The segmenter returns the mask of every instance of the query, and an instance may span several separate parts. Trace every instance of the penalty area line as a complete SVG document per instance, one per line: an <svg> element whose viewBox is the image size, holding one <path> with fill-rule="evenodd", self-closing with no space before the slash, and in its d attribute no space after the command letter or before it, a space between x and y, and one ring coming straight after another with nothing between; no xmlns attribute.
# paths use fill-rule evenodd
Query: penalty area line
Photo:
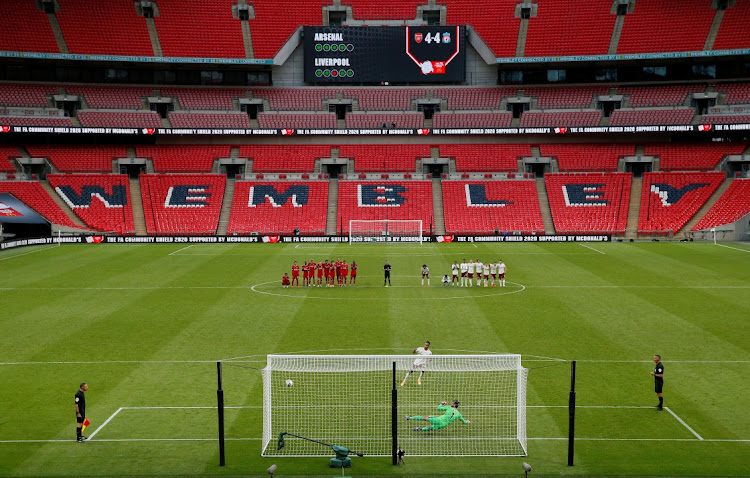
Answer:
<svg viewBox="0 0 750 478"><path fill-rule="evenodd" d="M580 246L591 250L603 255L606 255L606 253L602 251L596 249L587 245L580 243L577 244L580 245Z"/></svg>
<svg viewBox="0 0 750 478"><path fill-rule="evenodd" d="M685 427L694 435L698 438L697 439L702 441L704 440L702 436L700 435L683 420L677 415L668 407L663 408L667 411Z"/></svg>
<svg viewBox="0 0 750 478"><path fill-rule="evenodd" d="M120 407L104 422L92 433L91 434L88 438L89 441L102 429L121 411L124 409Z"/></svg>
<svg viewBox="0 0 750 478"><path fill-rule="evenodd" d="M742 252L749 253L750 253L750 250L733 247L726 245L718 243L715 245L719 246Z"/></svg>
<svg viewBox="0 0 750 478"><path fill-rule="evenodd" d="M178 250L168 254L168 256L176 255L178 253L182 251L190 248L194 246L196 244L192 244Z"/></svg>

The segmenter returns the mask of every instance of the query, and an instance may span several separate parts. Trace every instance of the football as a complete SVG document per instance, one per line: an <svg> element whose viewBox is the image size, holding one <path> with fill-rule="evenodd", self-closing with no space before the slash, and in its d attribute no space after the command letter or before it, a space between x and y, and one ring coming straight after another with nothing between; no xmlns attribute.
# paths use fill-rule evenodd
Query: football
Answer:
<svg viewBox="0 0 750 478"><path fill-rule="evenodd" d="M292 380L291 379L287 379L286 382L286 386L288 387L292 387L294 384Z"/></svg>

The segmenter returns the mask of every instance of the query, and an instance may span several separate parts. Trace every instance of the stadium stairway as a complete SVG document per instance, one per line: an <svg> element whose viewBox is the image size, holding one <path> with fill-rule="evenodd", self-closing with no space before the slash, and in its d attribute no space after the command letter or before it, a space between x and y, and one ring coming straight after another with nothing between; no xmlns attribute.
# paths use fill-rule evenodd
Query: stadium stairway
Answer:
<svg viewBox="0 0 750 478"><path fill-rule="evenodd" d="M64 37L58 20L55 13L48 13L47 16L55 39L59 49L60 53L66 54L70 53L66 42Z"/></svg>
<svg viewBox="0 0 750 478"><path fill-rule="evenodd" d="M692 229L714 205L729 187L733 183L733 178L730 177L725 179L712 195L706 202L697 212L685 225L677 234L687 238L689 236Z"/></svg>
<svg viewBox="0 0 750 478"><path fill-rule="evenodd" d="M555 235L554 223L552 218L550 205L545 184L544 178L537 178L535 181L540 208L542 218L545 232L545 234L551 235Z"/></svg>
<svg viewBox="0 0 750 478"><path fill-rule="evenodd" d="M133 216L135 231L136 236L148 236L143 207L143 202L141 194L140 181L137 179L129 179L130 199Z"/></svg>
<svg viewBox="0 0 750 478"><path fill-rule="evenodd" d="M713 49L713 46L718 34L725 11L725 10L717 8L716 7L714 16L711 27L709 31L703 48L704 51L709 51Z"/></svg>
<svg viewBox="0 0 750 478"><path fill-rule="evenodd" d="M219 219L216 234L220 236L224 236L227 235L234 195L236 180L233 178L227 178L224 196Z"/></svg>
<svg viewBox="0 0 750 478"><path fill-rule="evenodd" d="M155 57L163 57L163 52L154 19L152 18L145 18L148 31L153 51Z"/></svg>
<svg viewBox="0 0 750 478"><path fill-rule="evenodd" d="M632 177L631 188L630 201L628 209L627 224L624 239L636 238L638 235L638 224L640 212L640 208L642 193L643 177Z"/></svg>
<svg viewBox="0 0 750 478"><path fill-rule="evenodd" d="M55 202L70 219L76 226L85 229L90 229L83 220L76 215L73 211L57 193L47 180L40 180L39 182L43 188Z"/></svg>
<svg viewBox="0 0 750 478"><path fill-rule="evenodd" d="M607 54L616 54L624 23L626 15L617 15L613 28L613 31L610 39L610 43L608 49Z"/></svg>
<svg viewBox="0 0 750 478"><path fill-rule="evenodd" d="M442 187L442 183L440 179L434 178L436 179L432 179L433 211L434 218L433 233L436 235L446 235Z"/></svg>
<svg viewBox="0 0 750 478"><path fill-rule="evenodd" d="M336 235L338 226L337 223L337 209L338 187L338 179L329 179L328 200L326 227L326 235Z"/></svg>

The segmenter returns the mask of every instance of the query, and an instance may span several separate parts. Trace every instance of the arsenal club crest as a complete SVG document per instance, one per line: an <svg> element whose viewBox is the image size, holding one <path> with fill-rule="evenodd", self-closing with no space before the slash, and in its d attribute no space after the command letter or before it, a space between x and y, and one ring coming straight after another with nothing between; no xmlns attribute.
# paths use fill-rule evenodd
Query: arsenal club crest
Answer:
<svg viewBox="0 0 750 478"><path fill-rule="evenodd" d="M414 38L417 43L421 43L423 38L423 34L421 32L419 33L415 33Z"/></svg>

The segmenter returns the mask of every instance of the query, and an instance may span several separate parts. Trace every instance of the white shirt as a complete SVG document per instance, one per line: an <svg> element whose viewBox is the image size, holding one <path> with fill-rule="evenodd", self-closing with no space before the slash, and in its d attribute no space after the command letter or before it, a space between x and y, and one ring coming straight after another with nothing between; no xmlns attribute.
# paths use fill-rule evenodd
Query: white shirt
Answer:
<svg viewBox="0 0 750 478"><path fill-rule="evenodd" d="M490 273L494 275L497 271L497 264L495 263L491 263L490 266Z"/></svg>
<svg viewBox="0 0 750 478"><path fill-rule="evenodd" d="M485 276L489 275L489 269L490 271L489 265L485 264L483 266L483 273Z"/></svg>
<svg viewBox="0 0 750 478"><path fill-rule="evenodd" d="M460 264L460 269L462 273L466 273L468 270L468 264L464 262Z"/></svg>
<svg viewBox="0 0 750 478"><path fill-rule="evenodd" d="M425 266L426 267L422 267L421 271L423 275L428 275L429 273L429 268Z"/></svg>
<svg viewBox="0 0 750 478"><path fill-rule="evenodd" d="M475 263L475 266L478 273L482 271L483 264L479 261Z"/></svg>
<svg viewBox="0 0 750 478"><path fill-rule="evenodd" d="M500 274L504 274L506 271L506 266L504 263L500 262L499 264L498 262L498 273Z"/></svg>
<svg viewBox="0 0 750 478"><path fill-rule="evenodd" d="M415 367L416 366L420 366L426 364L427 360L427 358L425 357L432 355L432 350L427 349L426 351L424 347L420 347L416 349L416 354L420 355L421 357L416 359L414 362Z"/></svg>
<svg viewBox="0 0 750 478"><path fill-rule="evenodd" d="M468 263L468 273L472 274L474 273L475 265L474 263Z"/></svg>
<svg viewBox="0 0 750 478"><path fill-rule="evenodd" d="M457 264L453 264L452 267L452 275L458 275L458 270L459 272L460 266Z"/></svg>

